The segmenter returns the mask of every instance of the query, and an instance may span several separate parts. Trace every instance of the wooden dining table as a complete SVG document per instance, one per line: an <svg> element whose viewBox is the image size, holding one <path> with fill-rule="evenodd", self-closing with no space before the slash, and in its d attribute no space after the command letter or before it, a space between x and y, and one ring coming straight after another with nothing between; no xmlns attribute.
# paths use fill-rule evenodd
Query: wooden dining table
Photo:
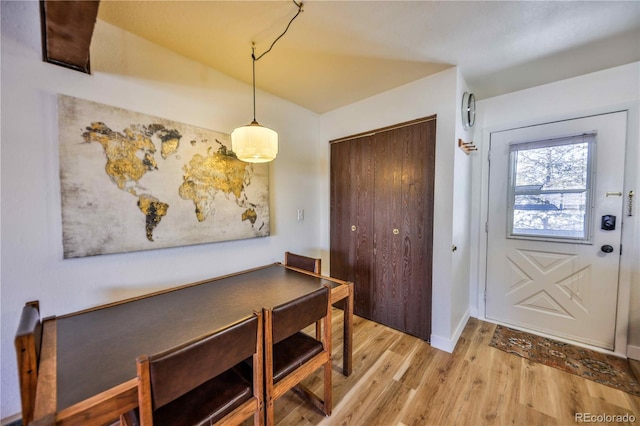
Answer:
<svg viewBox="0 0 640 426"><path fill-rule="evenodd" d="M344 301L343 374L350 375L352 367L353 284L277 263L216 278L189 284L65 315L44 319L33 424L107 424L138 405L136 366L135 359L142 354L152 355L224 327L261 309L277 306L309 293L323 286L331 287L331 303Z"/></svg>

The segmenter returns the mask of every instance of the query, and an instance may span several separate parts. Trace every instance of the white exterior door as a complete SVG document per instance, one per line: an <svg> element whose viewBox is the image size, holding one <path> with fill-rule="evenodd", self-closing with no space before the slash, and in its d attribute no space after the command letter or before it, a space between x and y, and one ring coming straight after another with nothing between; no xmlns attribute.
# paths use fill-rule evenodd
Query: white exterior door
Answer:
<svg viewBox="0 0 640 426"><path fill-rule="evenodd" d="M490 154L486 301L486 317L506 324L613 350L615 333L623 201L624 160L626 136L626 111L491 133Z"/></svg>

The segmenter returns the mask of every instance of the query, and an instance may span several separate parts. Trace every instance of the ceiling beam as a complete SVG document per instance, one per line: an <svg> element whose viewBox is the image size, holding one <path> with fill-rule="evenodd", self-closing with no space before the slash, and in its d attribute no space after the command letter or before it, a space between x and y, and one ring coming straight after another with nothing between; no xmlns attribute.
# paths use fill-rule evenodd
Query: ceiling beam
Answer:
<svg viewBox="0 0 640 426"><path fill-rule="evenodd" d="M43 53L43 60L47 62L90 74L90 46L99 6L99 0L83 1L40 0Z"/></svg>

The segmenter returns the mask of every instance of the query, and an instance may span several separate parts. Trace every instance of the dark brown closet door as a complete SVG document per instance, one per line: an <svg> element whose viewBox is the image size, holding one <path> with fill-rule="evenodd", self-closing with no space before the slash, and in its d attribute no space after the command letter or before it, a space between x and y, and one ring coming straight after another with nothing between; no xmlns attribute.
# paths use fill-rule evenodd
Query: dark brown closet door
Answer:
<svg viewBox="0 0 640 426"><path fill-rule="evenodd" d="M403 331L430 341L432 304L433 219L436 121L433 120L410 127L411 134L408 138L403 163L402 197L403 221L401 230L402 240L401 254L404 306Z"/></svg>
<svg viewBox="0 0 640 426"><path fill-rule="evenodd" d="M371 137L365 136L352 141L331 144L331 229L330 233L331 243L330 258L331 276L354 282L354 313L371 318L373 287L372 273L373 261L373 183L374 166L373 161L373 142Z"/></svg>
<svg viewBox="0 0 640 426"><path fill-rule="evenodd" d="M330 272L331 276L353 282L352 264L354 253L351 242L351 225L352 193L355 186L352 182L351 153L350 144L331 144L330 207Z"/></svg>
<svg viewBox="0 0 640 426"><path fill-rule="evenodd" d="M433 211L433 177L435 158L435 120L421 123L376 134L375 147L376 168L374 197L375 249L375 295L373 319L426 340L430 339Z"/></svg>
<svg viewBox="0 0 640 426"><path fill-rule="evenodd" d="M402 267L402 241L404 237L401 232L403 221L402 196L403 163L407 142L407 129L390 130L376 135L375 143L374 212L374 221L375 225L374 240L375 263L374 270L374 298L372 319L376 321L400 330L404 330L403 321L406 311L405 306L406 290L403 286Z"/></svg>
<svg viewBox="0 0 640 426"><path fill-rule="evenodd" d="M433 209L436 121L434 117L379 130L365 136L357 136L331 142L331 276L354 282L354 313L429 341L431 329L431 309L433 241Z"/></svg>

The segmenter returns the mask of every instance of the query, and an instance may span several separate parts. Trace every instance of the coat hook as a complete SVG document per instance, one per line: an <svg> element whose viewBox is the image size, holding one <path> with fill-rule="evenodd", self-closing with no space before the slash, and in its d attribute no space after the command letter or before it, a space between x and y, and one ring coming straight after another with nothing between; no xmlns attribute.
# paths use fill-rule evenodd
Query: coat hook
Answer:
<svg viewBox="0 0 640 426"><path fill-rule="evenodd" d="M473 144L472 140L471 142L465 142L461 139L459 139L458 142L458 147L461 149L468 155L473 151L477 151L479 149Z"/></svg>

